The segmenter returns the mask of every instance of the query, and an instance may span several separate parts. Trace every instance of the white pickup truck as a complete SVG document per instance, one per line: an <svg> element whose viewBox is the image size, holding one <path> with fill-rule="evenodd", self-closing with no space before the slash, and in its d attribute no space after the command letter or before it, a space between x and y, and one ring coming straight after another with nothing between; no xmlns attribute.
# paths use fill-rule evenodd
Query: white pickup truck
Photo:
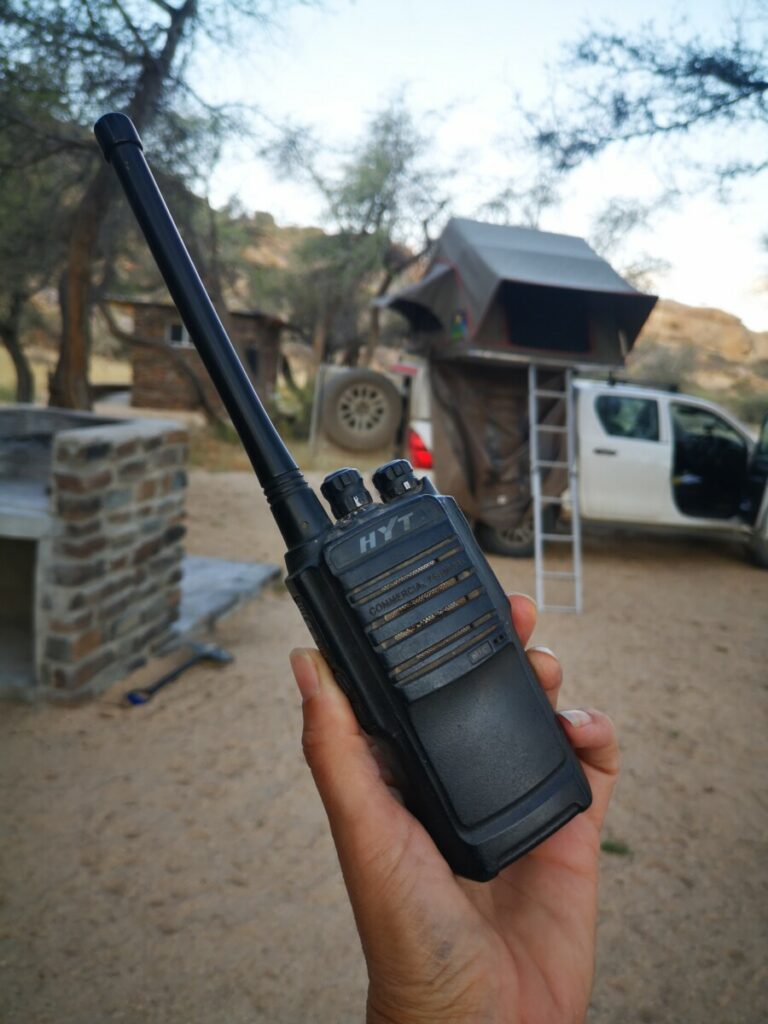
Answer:
<svg viewBox="0 0 768 1024"><path fill-rule="evenodd" d="M684 394L641 386L577 378L574 383L576 402L579 504L583 524L595 523L742 537L754 562L768 569L768 417L764 419L757 443L743 425L714 403ZM532 527L525 523L506 533L478 523L478 536L486 548L497 553L523 557L532 553ZM428 470L431 456L431 423L422 400L410 423L407 454L419 468Z"/></svg>

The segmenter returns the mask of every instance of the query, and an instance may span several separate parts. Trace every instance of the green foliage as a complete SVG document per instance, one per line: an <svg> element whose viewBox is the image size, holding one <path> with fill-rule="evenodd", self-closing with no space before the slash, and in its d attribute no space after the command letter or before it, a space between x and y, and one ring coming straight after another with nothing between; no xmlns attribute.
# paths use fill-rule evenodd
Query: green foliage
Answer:
<svg viewBox="0 0 768 1024"><path fill-rule="evenodd" d="M663 345L650 338L644 338L641 344L631 351L627 366L629 378L640 383L663 385L675 385L685 392L692 386L691 377L696 368L698 356L696 346L691 343L680 343L673 346Z"/></svg>
<svg viewBox="0 0 768 1024"><path fill-rule="evenodd" d="M9 296L17 292L30 296L49 283L56 268L60 265L71 211L70 196L79 172L78 163L61 160L55 163L51 161L28 168L9 168L4 171L0 193L0 310L7 305ZM0 135L0 162L8 157L8 147Z"/></svg>
<svg viewBox="0 0 768 1024"><path fill-rule="evenodd" d="M306 440L309 436L314 394L314 381L310 380L302 387L289 388L284 386L279 388L275 401L273 412L276 425L282 437L289 441Z"/></svg>
<svg viewBox="0 0 768 1024"><path fill-rule="evenodd" d="M294 321L308 336L321 334L324 348L353 350L362 343L365 330L363 320L371 299L430 246L430 227L440 218L447 203L441 195L444 175L429 164L430 138L419 130L402 97L396 98L372 118L359 142L352 147L335 178L321 172L323 148L308 128L288 127L264 152L279 173L312 186L323 196L328 233L307 237L297 250L295 272L285 280Z"/></svg>
<svg viewBox="0 0 768 1024"><path fill-rule="evenodd" d="M432 141L418 129L401 95L373 117L360 141L343 166L339 179L334 184L326 183L326 189L332 200L332 215L342 232L362 237L378 235L381 242L380 257L390 240L404 242L413 237L414 226L432 218L442 202L434 197L442 182L442 175L423 161Z"/></svg>
<svg viewBox="0 0 768 1024"><path fill-rule="evenodd" d="M0 158L11 172L39 169L55 181L47 196L59 197L72 214L67 252L59 260L71 301L62 307L62 353L54 379L54 397L65 404L87 404L88 388L81 378L90 344L87 312L91 303L120 281L116 266L127 231L114 211L118 184L99 158L90 127L105 110L123 110L133 119L153 154L153 165L161 176L183 182L182 197L192 187L204 187L219 156L223 139L241 127L239 112L206 103L189 78L190 58L201 37L206 37L218 47L236 45L247 38L253 46L252 26L268 24L291 0L279 6L274 0L235 0L224 5L217 0L5 0L0 5ZM198 226L207 213L190 200L186 205L194 239L213 240L213 257L206 268L211 282L219 282L220 265L216 249L215 218L209 216L205 231ZM65 189L58 172L78 162L80 172ZM9 225L0 223L0 231L5 239L14 237Z"/></svg>
<svg viewBox="0 0 768 1024"><path fill-rule="evenodd" d="M36 327L46 327L29 304L30 299L53 282L61 265L75 198L87 158L82 151L65 149L54 158L52 151L36 144L33 132L9 119L13 94L22 98L16 114L33 127L51 117L52 110L59 119L66 117L66 106L57 94L55 81L44 62L33 58L22 64L9 47L9 39L0 35L0 174L2 181L0 192L0 338L12 358L17 377L17 400L32 401L34 396L34 378L22 345L23 330L33 322Z"/></svg>

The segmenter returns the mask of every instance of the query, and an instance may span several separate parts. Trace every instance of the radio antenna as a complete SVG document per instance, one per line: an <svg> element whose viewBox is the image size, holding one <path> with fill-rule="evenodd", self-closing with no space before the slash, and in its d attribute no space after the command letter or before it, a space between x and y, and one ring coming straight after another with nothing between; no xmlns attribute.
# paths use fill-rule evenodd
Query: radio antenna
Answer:
<svg viewBox="0 0 768 1024"><path fill-rule="evenodd" d="M328 530L330 521L319 500L307 483L279 435L254 389L220 320L181 238L144 156L141 140L131 120L122 113L107 113L95 123L94 132L105 158L114 168L173 300L244 446L269 503L276 521L289 549Z"/></svg>

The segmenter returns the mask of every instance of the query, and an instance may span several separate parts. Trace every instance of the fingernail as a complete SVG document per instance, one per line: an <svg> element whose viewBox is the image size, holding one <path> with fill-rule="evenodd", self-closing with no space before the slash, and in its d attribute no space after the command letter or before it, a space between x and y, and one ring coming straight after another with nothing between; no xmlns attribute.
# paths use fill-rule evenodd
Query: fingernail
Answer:
<svg viewBox="0 0 768 1024"><path fill-rule="evenodd" d="M557 712L559 715L564 718L573 726L578 728L591 723L591 716L587 711L580 709L575 709Z"/></svg>
<svg viewBox="0 0 768 1024"><path fill-rule="evenodd" d="M317 693L320 687L320 679L314 661L305 649L299 648L292 651L290 655L290 660L295 679L302 698L302 702L305 702Z"/></svg>
<svg viewBox="0 0 768 1024"><path fill-rule="evenodd" d="M550 656L557 660L557 657L553 651L549 648L545 646L541 645L536 645L528 648L528 653L533 652L540 652Z"/></svg>
<svg viewBox="0 0 768 1024"><path fill-rule="evenodd" d="M507 596L511 598L523 598L527 600L535 609L537 609L537 605L535 600L529 595L521 592L513 592Z"/></svg>

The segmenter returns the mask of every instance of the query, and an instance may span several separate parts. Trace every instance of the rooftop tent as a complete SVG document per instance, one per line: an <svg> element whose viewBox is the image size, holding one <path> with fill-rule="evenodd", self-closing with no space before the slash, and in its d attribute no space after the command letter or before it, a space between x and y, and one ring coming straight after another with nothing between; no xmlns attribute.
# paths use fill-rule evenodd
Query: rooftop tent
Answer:
<svg viewBox="0 0 768 1024"><path fill-rule="evenodd" d="M435 358L466 356L479 350L531 360L540 357L571 363L621 364L656 302L656 296L642 294L626 282L580 238L525 228L501 226L459 218L450 220L437 244L431 264L420 281L379 301L401 313L411 324L417 344Z"/></svg>

